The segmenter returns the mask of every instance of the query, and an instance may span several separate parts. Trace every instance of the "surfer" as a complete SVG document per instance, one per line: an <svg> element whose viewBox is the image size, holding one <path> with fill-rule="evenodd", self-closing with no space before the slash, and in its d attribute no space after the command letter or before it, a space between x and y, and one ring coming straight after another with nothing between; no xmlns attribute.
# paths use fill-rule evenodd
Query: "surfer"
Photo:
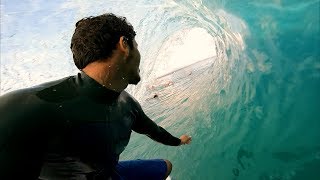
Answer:
<svg viewBox="0 0 320 180"><path fill-rule="evenodd" d="M0 179L106 179L164 179L171 173L172 165L169 160L161 159L119 161L119 156L128 144L132 130L138 133L146 135L152 139L166 145L177 146L191 143L191 136L183 135L179 138L172 135L164 129L153 122L143 111L140 105L125 89L130 83L136 85L140 80L139 68L140 60L140 55L135 37L136 34L131 24L127 22L126 18L110 14L104 14L99 16L85 18L77 22L75 30L71 40L71 47L74 63L81 72L76 75L39 85L34 87L17 90L6 94L0 97Z"/></svg>

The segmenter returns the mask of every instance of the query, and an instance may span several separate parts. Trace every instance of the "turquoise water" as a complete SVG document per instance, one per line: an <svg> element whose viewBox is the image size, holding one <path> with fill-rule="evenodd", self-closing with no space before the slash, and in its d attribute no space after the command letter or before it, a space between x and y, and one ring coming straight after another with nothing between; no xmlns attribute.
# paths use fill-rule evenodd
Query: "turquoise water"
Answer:
<svg viewBox="0 0 320 180"><path fill-rule="evenodd" d="M193 137L192 145L177 147L169 147L154 142L142 135L132 134L132 139L120 159L151 158L167 158L174 164L171 179L183 180L194 179L241 180L255 179L264 180L273 180L320 179L320 117L319 113L320 99L318 92L320 88L320 1L272 0L230 1L214 0L152 0L114 1L56 1L51 4L45 1L23 2L1 1L1 93L36 84L77 72L73 65L68 46L75 22L85 16L111 12L128 17L134 26L138 34L136 38L142 55L141 74L143 79L139 85L127 88L141 103L147 114L158 123L176 136L186 133Z"/></svg>
<svg viewBox="0 0 320 180"><path fill-rule="evenodd" d="M148 158L165 157L170 159L174 165L171 179L258 179L262 180L281 179L320 179L320 118L319 114L320 66L319 1L230 1L183 1L175 1L178 5L170 11L159 10L164 17L155 28L164 29L165 24L175 31L185 28L199 27L207 30L211 36L216 37L217 57L210 59L214 62L221 61L204 70L199 70L198 74L186 75L182 78L173 78L169 75L173 85L156 89L151 94L160 94L157 99L146 100L143 104L150 115L175 134L190 133L193 138L192 145L176 148L159 145L138 135L134 135L122 158ZM170 27L175 20L181 22L178 26ZM241 41L235 34L242 36Z"/></svg>

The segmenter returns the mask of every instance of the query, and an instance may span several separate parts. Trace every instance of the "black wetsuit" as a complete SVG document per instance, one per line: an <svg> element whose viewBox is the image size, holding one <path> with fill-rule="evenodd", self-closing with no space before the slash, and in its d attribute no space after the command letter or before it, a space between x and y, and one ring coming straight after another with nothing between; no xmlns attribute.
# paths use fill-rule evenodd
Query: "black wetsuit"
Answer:
<svg viewBox="0 0 320 180"><path fill-rule="evenodd" d="M180 145L180 139L173 136L165 130L157 125L145 115L138 102L125 91L119 93L105 88L84 73L79 73L78 75L47 83L31 88L14 91L0 97L0 180L20 178L27 179L35 179L39 177L44 179L57 178L71 179L85 177L88 173L92 177L96 176L96 179L103 179L110 176L112 170L117 163L120 154L128 143L132 130L147 135L153 139L164 144L175 146Z"/></svg>

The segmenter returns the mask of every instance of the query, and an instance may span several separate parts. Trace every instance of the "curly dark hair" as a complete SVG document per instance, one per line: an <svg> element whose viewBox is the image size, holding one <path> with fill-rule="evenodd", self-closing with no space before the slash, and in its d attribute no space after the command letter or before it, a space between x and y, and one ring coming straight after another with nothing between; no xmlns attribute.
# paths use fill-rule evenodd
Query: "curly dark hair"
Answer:
<svg viewBox="0 0 320 180"><path fill-rule="evenodd" d="M82 69L86 67L89 63L106 58L111 57L113 49L116 49L116 44L118 43L121 36L124 36L128 44L131 49L133 48L133 40L136 34L132 25L127 21L125 17L117 16L111 13L107 13L96 17L91 16L80 20L75 24L76 28L71 40L71 50L73 54L73 58L74 62L78 69Z"/></svg>

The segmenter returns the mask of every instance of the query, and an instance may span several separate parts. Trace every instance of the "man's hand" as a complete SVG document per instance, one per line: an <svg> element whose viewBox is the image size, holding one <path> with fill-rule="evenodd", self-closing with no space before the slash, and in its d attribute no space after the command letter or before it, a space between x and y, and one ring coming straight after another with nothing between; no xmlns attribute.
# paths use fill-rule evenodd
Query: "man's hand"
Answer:
<svg viewBox="0 0 320 180"><path fill-rule="evenodd" d="M180 145L190 144L192 140L191 136L186 135L182 135L180 138L181 142Z"/></svg>

